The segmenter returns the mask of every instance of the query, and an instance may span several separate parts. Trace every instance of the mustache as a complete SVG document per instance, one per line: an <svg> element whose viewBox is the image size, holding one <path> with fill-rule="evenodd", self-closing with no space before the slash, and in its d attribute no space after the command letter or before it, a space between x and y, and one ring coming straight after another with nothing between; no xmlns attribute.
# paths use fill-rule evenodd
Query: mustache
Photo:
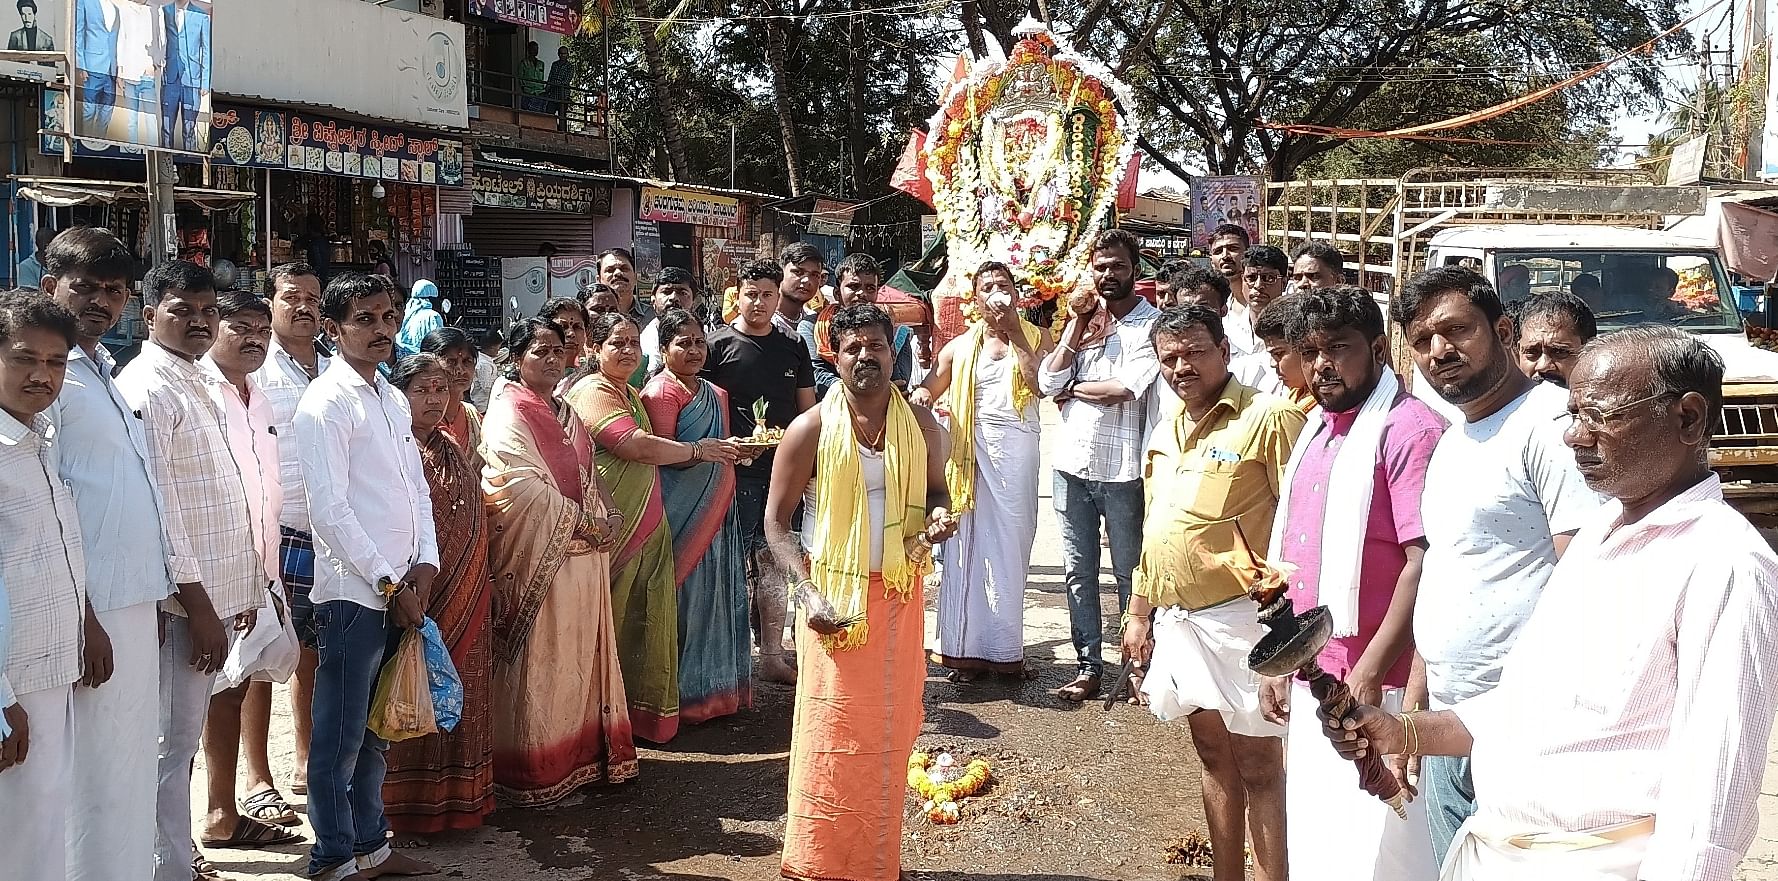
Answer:
<svg viewBox="0 0 1778 881"><path fill-rule="evenodd" d="M49 383L33 382L26 385L23 390L28 393L34 393L38 392L49 393L55 391Z"/></svg>

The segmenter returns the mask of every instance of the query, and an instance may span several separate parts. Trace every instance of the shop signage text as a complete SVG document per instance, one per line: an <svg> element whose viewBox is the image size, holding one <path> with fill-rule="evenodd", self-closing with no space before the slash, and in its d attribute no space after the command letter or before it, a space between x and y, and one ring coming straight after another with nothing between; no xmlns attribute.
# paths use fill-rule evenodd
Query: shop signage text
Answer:
<svg viewBox="0 0 1778 881"><path fill-rule="evenodd" d="M280 169L451 187L463 186L463 141L409 129L349 122L314 115L218 103L211 115L212 134L209 160L216 165ZM143 156L141 149L74 140L75 156L127 159ZM44 135L41 146L44 153L61 154L61 139ZM52 113L61 93L45 91L46 104ZM178 161L197 161L177 155Z"/></svg>
<svg viewBox="0 0 1778 881"><path fill-rule="evenodd" d="M490 167L479 163L470 175L475 204L490 207L551 211L585 215L610 216L612 201L612 184L608 181L584 181L561 177L536 175Z"/></svg>
<svg viewBox="0 0 1778 881"><path fill-rule="evenodd" d="M468 0L468 9L471 14L506 22L537 28L565 35L573 35L579 30L581 16L579 0Z"/></svg>
<svg viewBox="0 0 1778 881"><path fill-rule="evenodd" d="M643 187L638 217L643 220L680 223L720 227L735 227L739 213L739 201L718 195Z"/></svg>

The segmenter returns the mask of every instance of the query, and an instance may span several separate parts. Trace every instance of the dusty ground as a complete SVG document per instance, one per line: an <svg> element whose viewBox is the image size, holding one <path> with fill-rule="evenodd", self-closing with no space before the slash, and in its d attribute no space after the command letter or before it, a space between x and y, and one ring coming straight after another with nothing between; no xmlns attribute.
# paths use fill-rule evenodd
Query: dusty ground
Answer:
<svg viewBox="0 0 1778 881"><path fill-rule="evenodd" d="M1138 707L1066 704L1048 694L1073 677L1056 526L1050 508L1047 470L1042 479L1038 539L1027 595L1027 663L1041 675L1025 684L991 679L960 687L944 680L941 668L931 668L925 692L926 720L919 747L988 756L999 779L987 794L966 803L964 821L948 828L929 825L909 796L903 866L919 881L1001 881L1042 878L1063 881L1178 881L1194 872L1166 864L1164 846L1203 826L1197 768L1184 725L1163 726ZM440 838L421 856L440 865L443 877L499 881L775 879L784 818L792 691L759 684L753 711L689 729L665 749L643 749L640 779L612 788L594 788L551 810L499 809L484 830ZM229 877L298 878L306 860L307 844L266 851L211 851L209 858ZM287 782L293 760L282 688L273 734L274 766ZM1106 573L1107 619L1115 622L1115 598ZM193 788L201 811L202 757Z"/></svg>
<svg viewBox="0 0 1778 881"><path fill-rule="evenodd" d="M1039 531L1026 598L1027 664L1041 675L1021 685L994 679L956 687L931 668L925 691L926 719L919 748L986 755L999 778L988 794L966 803L964 821L953 827L932 827L908 798L903 865L916 881L1182 881L1199 871L1165 864L1164 846L1202 827L1198 769L1184 725L1163 726L1137 707L1068 706L1048 694L1071 678L1073 657L1059 567L1060 543L1050 506L1047 469L1041 483ZM792 693L788 688L759 685L754 710L688 730L666 749L643 749L641 778L616 788L593 788L551 810L498 810L483 830L441 838L419 855L440 865L441 877L490 881L681 881L774 879L782 834ZM1775 753L1760 793L1760 833L1736 881L1778 881L1778 760ZM297 880L306 861L307 843L264 852L229 850L207 854L226 876ZM286 782L293 766L289 720L281 688L273 735L274 767ZM200 755L193 802L201 812L203 772ZM1107 618L1115 621L1115 598L1109 599Z"/></svg>

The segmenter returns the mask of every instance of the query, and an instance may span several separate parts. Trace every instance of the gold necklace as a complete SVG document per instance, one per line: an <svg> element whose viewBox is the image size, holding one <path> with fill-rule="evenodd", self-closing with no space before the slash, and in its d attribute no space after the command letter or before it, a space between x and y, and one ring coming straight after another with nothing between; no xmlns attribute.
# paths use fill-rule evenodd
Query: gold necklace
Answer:
<svg viewBox="0 0 1778 881"><path fill-rule="evenodd" d="M865 447L874 450L880 450L883 439L886 433L888 418L889 413L885 412L883 423L880 427L874 440L864 440ZM861 434L864 426L859 417L855 414L853 418L855 430L855 434Z"/></svg>

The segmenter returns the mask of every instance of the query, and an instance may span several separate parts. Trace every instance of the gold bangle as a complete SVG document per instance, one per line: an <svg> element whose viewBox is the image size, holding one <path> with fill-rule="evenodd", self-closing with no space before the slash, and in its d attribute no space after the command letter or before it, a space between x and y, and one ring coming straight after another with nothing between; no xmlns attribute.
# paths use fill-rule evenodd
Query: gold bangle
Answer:
<svg viewBox="0 0 1778 881"><path fill-rule="evenodd" d="M1413 717L1420 712L1414 709L1397 715L1404 727L1405 753L1410 758L1419 757L1421 746L1416 724Z"/></svg>

